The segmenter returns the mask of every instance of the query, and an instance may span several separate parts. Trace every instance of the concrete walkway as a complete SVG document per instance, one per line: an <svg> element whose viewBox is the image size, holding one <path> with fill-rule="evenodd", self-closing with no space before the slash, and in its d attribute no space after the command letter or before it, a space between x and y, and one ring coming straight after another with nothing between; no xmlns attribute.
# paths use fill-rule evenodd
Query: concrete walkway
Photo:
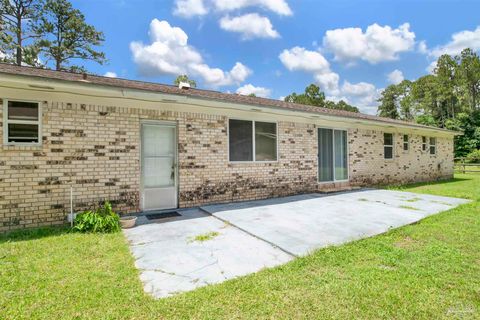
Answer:
<svg viewBox="0 0 480 320"><path fill-rule="evenodd" d="M130 243L136 266L141 272L140 278L144 285L145 291L158 298L164 297L210 284L219 283L229 279L255 272L268 267L273 267L287 262L293 258L277 248L211 216L205 214L198 209L180 211L183 217L179 219L170 219L166 222L145 224L124 231ZM203 241L194 239L204 235L208 240Z"/></svg>
<svg viewBox="0 0 480 320"><path fill-rule="evenodd" d="M469 200L384 190L364 190L355 192L326 195L313 194L258 201L207 206L197 209L179 211L182 217L165 220L159 223L144 224L124 231L129 241L146 291L158 298L164 297L251 273L288 262L296 256L305 255L316 249L331 245L336 245L382 233L392 228L415 222L425 217L454 207ZM139 222L145 223L145 218ZM210 212L211 216L203 212Z"/></svg>
<svg viewBox="0 0 480 320"><path fill-rule="evenodd" d="M385 190L363 190L354 192L326 195L303 195L284 198L277 204L274 199L238 204L215 205L204 207L205 210L222 220L226 221L239 228L277 246L292 255L301 256L308 254L313 250L331 245L336 245L386 232L391 228L395 228L418 221L430 215L450 209L460 204L467 203L469 200Z"/></svg>

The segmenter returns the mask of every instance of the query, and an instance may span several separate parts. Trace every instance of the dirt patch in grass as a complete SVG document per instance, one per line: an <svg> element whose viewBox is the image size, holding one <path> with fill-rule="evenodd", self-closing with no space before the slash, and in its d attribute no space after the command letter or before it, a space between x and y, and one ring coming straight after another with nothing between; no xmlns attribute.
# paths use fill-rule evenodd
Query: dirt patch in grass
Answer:
<svg viewBox="0 0 480 320"><path fill-rule="evenodd" d="M406 236L401 239L395 242L394 241L394 246L398 248L407 249L412 249L416 248L420 245L420 241L414 239L409 236Z"/></svg>

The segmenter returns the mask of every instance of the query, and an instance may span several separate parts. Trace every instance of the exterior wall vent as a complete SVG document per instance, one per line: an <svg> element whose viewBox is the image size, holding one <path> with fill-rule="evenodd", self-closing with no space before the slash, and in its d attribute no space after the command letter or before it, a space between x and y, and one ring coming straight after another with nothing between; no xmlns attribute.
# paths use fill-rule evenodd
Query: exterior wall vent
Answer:
<svg viewBox="0 0 480 320"><path fill-rule="evenodd" d="M178 89L183 89L188 90L190 88L190 84L187 82L180 82L178 86L180 88Z"/></svg>

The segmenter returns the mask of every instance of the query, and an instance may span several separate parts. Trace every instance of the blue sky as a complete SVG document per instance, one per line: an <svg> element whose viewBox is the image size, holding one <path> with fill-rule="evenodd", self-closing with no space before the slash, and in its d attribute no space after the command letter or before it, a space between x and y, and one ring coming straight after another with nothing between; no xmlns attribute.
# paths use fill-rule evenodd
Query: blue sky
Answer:
<svg viewBox="0 0 480 320"><path fill-rule="evenodd" d="M212 89L227 92L252 93L277 99L294 92L302 92L309 83L317 83L331 100L343 99L361 108L362 112L375 113L378 95L383 88L402 79L414 79L426 73L441 53L455 54L468 45L478 52L480 48L480 22L478 16L480 1L412 0L403 1L321 0L101 0L94 1L76 0L72 4L84 13L88 22L105 33L106 40L103 48L109 61L105 66L88 62L87 67L91 72L132 79L169 83L180 73L186 73L197 82L199 88Z"/></svg>

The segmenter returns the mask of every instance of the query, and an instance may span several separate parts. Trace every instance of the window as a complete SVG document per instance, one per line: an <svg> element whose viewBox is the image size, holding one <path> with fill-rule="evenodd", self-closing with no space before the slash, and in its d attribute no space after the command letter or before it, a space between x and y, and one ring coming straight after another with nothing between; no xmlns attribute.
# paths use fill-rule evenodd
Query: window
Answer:
<svg viewBox="0 0 480 320"><path fill-rule="evenodd" d="M38 144L41 142L40 137L40 117L41 119L39 103L35 102L15 101L8 101L4 103L5 109L4 119L5 127L4 129L5 143L10 144Z"/></svg>
<svg viewBox="0 0 480 320"><path fill-rule="evenodd" d="M436 153L436 138L432 137L431 136L429 140L430 148L429 146L429 151L431 155L435 155Z"/></svg>
<svg viewBox="0 0 480 320"><path fill-rule="evenodd" d="M422 151L426 151L427 149L427 138L424 136L422 136Z"/></svg>
<svg viewBox="0 0 480 320"><path fill-rule="evenodd" d="M403 149L404 151L408 151L409 149L409 136L407 135L403 135Z"/></svg>
<svg viewBox="0 0 480 320"><path fill-rule="evenodd" d="M393 159L393 134L389 133L384 133L384 158L387 159Z"/></svg>
<svg viewBox="0 0 480 320"><path fill-rule="evenodd" d="M323 182L342 180L348 180L347 153L347 131L320 128L318 130L318 148L319 152L318 157L318 181Z"/></svg>
<svg viewBox="0 0 480 320"><path fill-rule="evenodd" d="M277 161L277 130L276 123L253 121L239 120L229 119L229 157L230 161Z"/></svg>

